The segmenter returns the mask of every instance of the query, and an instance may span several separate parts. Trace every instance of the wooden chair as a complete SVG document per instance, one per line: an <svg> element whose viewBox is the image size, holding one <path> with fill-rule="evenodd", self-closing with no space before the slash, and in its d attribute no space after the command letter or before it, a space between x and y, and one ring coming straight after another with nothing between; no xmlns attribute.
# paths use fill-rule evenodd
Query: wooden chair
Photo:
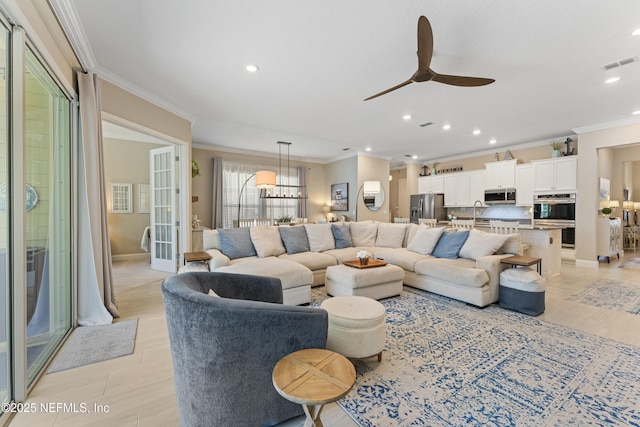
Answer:
<svg viewBox="0 0 640 427"><path fill-rule="evenodd" d="M490 230L492 233L503 234L519 234L519 222L515 221L510 221L490 220ZM525 255L530 248L530 244L526 243L521 243L521 252Z"/></svg>
<svg viewBox="0 0 640 427"><path fill-rule="evenodd" d="M419 224L424 224L428 227L431 228L435 228L437 225L437 219L433 218L419 218Z"/></svg>
<svg viewBox="0 0 640 427"><path fill-rule="evenodd" d="M394 223L399 223L406 224L410 223L410 218L407 218L398 217L394 218Z"/></svg>
<svg viewBox="0 0 640 427"><path fill-rule="evenodd" d="M475 220L462 220L452 219L451 221L451 225L453 228L466 229L471 229L475 227Z"/></svg>

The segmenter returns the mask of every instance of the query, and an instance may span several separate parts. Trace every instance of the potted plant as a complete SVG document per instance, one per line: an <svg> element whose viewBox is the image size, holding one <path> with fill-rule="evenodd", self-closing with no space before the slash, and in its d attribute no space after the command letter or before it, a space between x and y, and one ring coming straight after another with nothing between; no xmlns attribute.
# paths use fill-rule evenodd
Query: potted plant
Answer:
<svg viewBox="0 0 640 427"><path fill-rule="evenodd" d="M293 219L292 216L284 215L277 219L277 222L280 223L291 223Z"/></svg>
<svg viewBox="0 0 640 427"><path fill-rule="evenodd" d="M557 141L552 141L550 145L553 151L552 152L552 157L559 157L563 156L561 151L563 147L563 142Z"/></svg>
<svg viewBox="0 0 640 427"><path fill-rule="evenodd" d="M362 251L358 251L356 255L360 262L360 265L364 266L367 265L370 257L371 256L369 252L365 250L360 250Z"/></svg>

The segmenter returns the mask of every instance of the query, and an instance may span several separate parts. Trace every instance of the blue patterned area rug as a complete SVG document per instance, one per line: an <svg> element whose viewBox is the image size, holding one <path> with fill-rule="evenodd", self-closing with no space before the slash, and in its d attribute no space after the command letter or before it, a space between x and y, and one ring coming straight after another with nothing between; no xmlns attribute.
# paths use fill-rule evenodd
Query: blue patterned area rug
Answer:
<svg viewBox="0 0 640 427"><path fill-rule="evenodd" d="M618 267L621 268L640 269L640 258L631 258L631 259L619 265Z"/></svg>
<svg viewBox="0 0 640 427"><path fill-rule="evenodd" d="M361 426L529 426L640 425L640 348L625 345L492 306L480 309L433 294L406 288L402 296L380 301L386 306L387 326L387 340L381 364L372 359L355 362L357 374L356 383L350 393L337 403ZM314 293L314 303L319 296L317 289Z"/></svg>
<svg viewBox="0 0 640 427"><path fill-rule="evenodd" d="M620 311L636 314L640 314L640 283L629 282L607 279L600 279L587 287L569 296L566 300L570 301Z"/></svg>

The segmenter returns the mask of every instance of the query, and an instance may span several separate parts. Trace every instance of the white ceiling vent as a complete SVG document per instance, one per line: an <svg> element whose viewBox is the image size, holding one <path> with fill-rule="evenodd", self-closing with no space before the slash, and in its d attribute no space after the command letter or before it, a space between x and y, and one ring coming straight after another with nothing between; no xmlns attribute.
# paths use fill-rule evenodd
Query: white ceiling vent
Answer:
<svg viewBox="0 0 640 427"><path fill-rule="evenodd" d="M426 122L419 125L421 127L425 127L429 126L433 124L433 122Z"/></svg>
<svg viewBox="0 0 640 427"><path fill-rule="evenodd" d="M611 63L604 65L603 68L605 70L609 70L615 68L633 63L638 61L638 58L634 56L635 57L631 57L627 58Z"/></svg>

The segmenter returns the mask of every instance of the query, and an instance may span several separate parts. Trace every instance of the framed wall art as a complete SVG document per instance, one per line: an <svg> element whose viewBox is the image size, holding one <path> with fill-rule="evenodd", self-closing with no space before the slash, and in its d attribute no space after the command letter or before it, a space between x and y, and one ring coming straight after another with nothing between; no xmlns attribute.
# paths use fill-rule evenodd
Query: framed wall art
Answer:
<svg viewBox="0 0 640 427"><path fill-rule="evenodd" d="M348 194L348 183L341 183L337 184L331 184L331 211L349 211Z"/></svg>

